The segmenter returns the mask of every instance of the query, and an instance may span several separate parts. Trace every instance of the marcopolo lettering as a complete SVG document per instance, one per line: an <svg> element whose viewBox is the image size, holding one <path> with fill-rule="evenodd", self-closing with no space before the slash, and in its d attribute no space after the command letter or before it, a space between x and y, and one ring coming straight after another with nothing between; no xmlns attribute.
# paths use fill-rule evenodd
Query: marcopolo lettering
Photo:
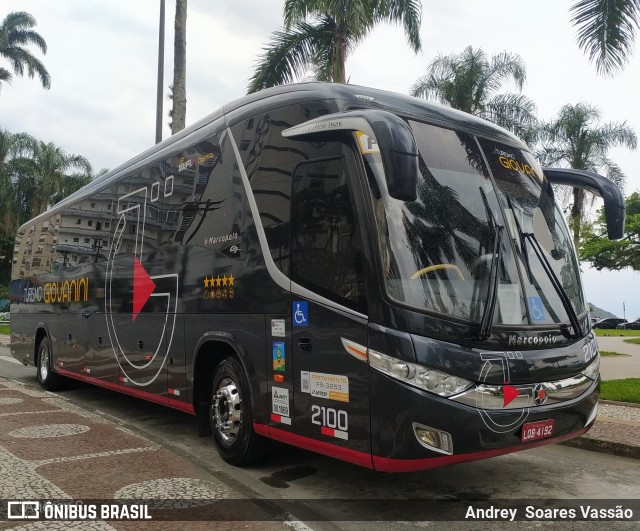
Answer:
<svg viewBox="0 0 640 531"><path fill-rule="evenodd" d="M549 334L544 336L538 336L522 337L514 335L509 335L508 342L509 346L537 345L547 345L556 343L559 337Z"/></svg>

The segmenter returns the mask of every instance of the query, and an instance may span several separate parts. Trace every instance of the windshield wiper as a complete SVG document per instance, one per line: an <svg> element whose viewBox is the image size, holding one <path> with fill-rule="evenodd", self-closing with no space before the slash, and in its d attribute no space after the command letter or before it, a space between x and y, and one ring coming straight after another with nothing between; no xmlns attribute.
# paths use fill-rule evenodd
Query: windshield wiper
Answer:
<svg viewBox="0 0 640 531"><path fill-rule="evenodd" d="M568 316L575 333L574 337L579 339L581 331L579 320L577 315L566 292L552 267L544 254L543 250L534 233L521 233L523 242L530 241L532 248L543 268L552 285L559 297ZM526 249L523 249L523 253L526 257Z"/></svg>
<svg viewBox="0 0 640 531"><path fill-rule="evenodd" d="M502 259L502 239L504 226L498 224L489 206L485 191L480 187L479 189L488 217L491 222L491 227L495 236L490 269L486 300L479 331L477 338L480 341L484 341L490 336L491 332L497 299L499 267Z"/></svg>
<svg viewBox="0 0 640 531"><path fill-rule="evenodd" d="M486 339L490 336L491 332L497 299L497 295L499 268L502 258L502 239L504 226L499 225L495 225L494 229L496 233L494 242L494 246L489 275L489 280L487 292L487 297L478 335L478 340L482 341Z"/></svg>

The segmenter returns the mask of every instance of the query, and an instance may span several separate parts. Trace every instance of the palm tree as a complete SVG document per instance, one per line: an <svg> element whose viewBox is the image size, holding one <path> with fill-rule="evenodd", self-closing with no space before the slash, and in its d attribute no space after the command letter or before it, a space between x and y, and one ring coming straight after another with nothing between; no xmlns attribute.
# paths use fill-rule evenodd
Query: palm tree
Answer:
<svg viewBox="0 0 640 531"><path fill-rule="evenodd" d="M468 46L461 54L439 55L428 66L427 74L419 78L410 89L411 95L435 100L460 110L492 121L510 130L528 141L532 141L536 130L535 104L524 95L508 93L497 94L504 82L513 81L520 91L526 79L526 69L523 61L519 55L505 52L493 56L490 61L483 49Z"/></svg>
<svg viewBox="0 0 640 531"><path fill-rule="evenodd" d="M599 126L600 114L598 109L588 104L579 103L575 105L564 105L555 119L541 128L540 136L543 143L541 149L537 154L544 165L555 165L563 163L574 169L582 169L603 173L622 189L624 182L624 173L608 156L609 149L618 146L623 146L633 150L637 147L637 136L633 129L624 123L606 123ZM572 188L573 200L570 216L575 245L578 246L585 206L585 191L581 188Z"/></svg>
<svg viewBox="0 0 640 531"><path fill-rule="evenodd" d="M78 155L70 155L52 143L46 143L24 135L24 142L21 146L20 150L16 152L10 162L11 173L10 180L16 195L14 201L16 210L19 210L24 221L45 211L49 205L54 204L91 181L92 175L91 165L85 157Z"/></svg>
<svg viewBox="0 0 640 531"><path fill-rule="evenodd" d="M49 89L51 81L49 73L39 59L34 56L23 46L32 44L39 48L45 55L47 50L46 42L39 34L31 29L37 24L33 16L25 12L12 12L7 15L0 26L0 55L9 61L14 73L19 76L23 76L26 69L28 75L31 79L37 74L44 88ZM7 69L0 67L0 81L11 82L13 76Z"/></svg>
<svg viewBox="0 0 640 531"><path fill-rule="evenodd" d="M19 225L29 217L25 211L21 200L20 189L16 184L21 175L24 167L19 161L29 153L31 149L37 142L34 138L24 133L13 134L6 130L0 128L0 209L2 225L0 232L9 235L13 235Z"/></svg>
<svg viewBox="0 0 640 531"><path fill-rule="evenodd" d="M640 26L640 0L574 0L570 10L573 15L572 22L578 29L578 45L581 50L588 54L590 62L595 59L597 72L606 75L612 75L621 70L633 51L633 43L636 31Z"/></svg>
<svg viewBox="0 0 640 531"><path fill-rule="evenodd" d="M285 0L284 11L284 29L273 33L271 43L264 48L264 53L257 63L255 71L247 89L250 93L269 87L292 82L311 68L317 80L346 83L345 65L347 56L368 34L378 23L387 22L402 24L410 46L416 52L421 49L420 29L421 3L417 0Z"/></svg>

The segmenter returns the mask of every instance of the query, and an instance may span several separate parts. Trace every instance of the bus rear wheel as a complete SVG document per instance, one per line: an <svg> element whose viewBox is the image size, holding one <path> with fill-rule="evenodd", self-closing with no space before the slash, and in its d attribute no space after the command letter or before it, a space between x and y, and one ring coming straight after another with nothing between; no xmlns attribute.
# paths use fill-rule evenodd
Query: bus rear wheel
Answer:
<svg viewBox="0 0 640 531"><path fill-rule="evenodd" d="M45 336L40 342L38 347L37 364L37 374L38 380L42 388L49 391L54 391L60 388L61 381L60 376L53 372L52 367L52 353L49 339Z"/></svg>
<svg viewBox="0 0 640 531"><path fill-rule="evenodd" d="M261 460L265 456L268 440L256 434L253 428L253 419L248 380L239 362L233 358L225 358L220 362L213 377L212 396L209 417L214 440L221 457L230 464L237 466L253 464Z"/></svg>

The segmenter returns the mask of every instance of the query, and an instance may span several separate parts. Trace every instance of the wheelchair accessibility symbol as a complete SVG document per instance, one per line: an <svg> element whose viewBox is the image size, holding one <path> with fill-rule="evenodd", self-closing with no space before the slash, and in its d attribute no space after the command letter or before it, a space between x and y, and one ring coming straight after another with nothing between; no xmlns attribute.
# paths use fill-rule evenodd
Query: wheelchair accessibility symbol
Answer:
<svg viewBox="0 0 640 531"><path fill-rule="evenodd" d="M528 297L528 303L532 321L536 322L540 322L545 320L545 316L544 307L541 298L536 296L531 296L533 297Z"/></svg>
<svg viewBox="0 0 640 531"><path fill-rule="evenodd" d="M308 303L305 301L294 301L292 309L293 325L295 326L304 327L308 326Z"/></svg>

